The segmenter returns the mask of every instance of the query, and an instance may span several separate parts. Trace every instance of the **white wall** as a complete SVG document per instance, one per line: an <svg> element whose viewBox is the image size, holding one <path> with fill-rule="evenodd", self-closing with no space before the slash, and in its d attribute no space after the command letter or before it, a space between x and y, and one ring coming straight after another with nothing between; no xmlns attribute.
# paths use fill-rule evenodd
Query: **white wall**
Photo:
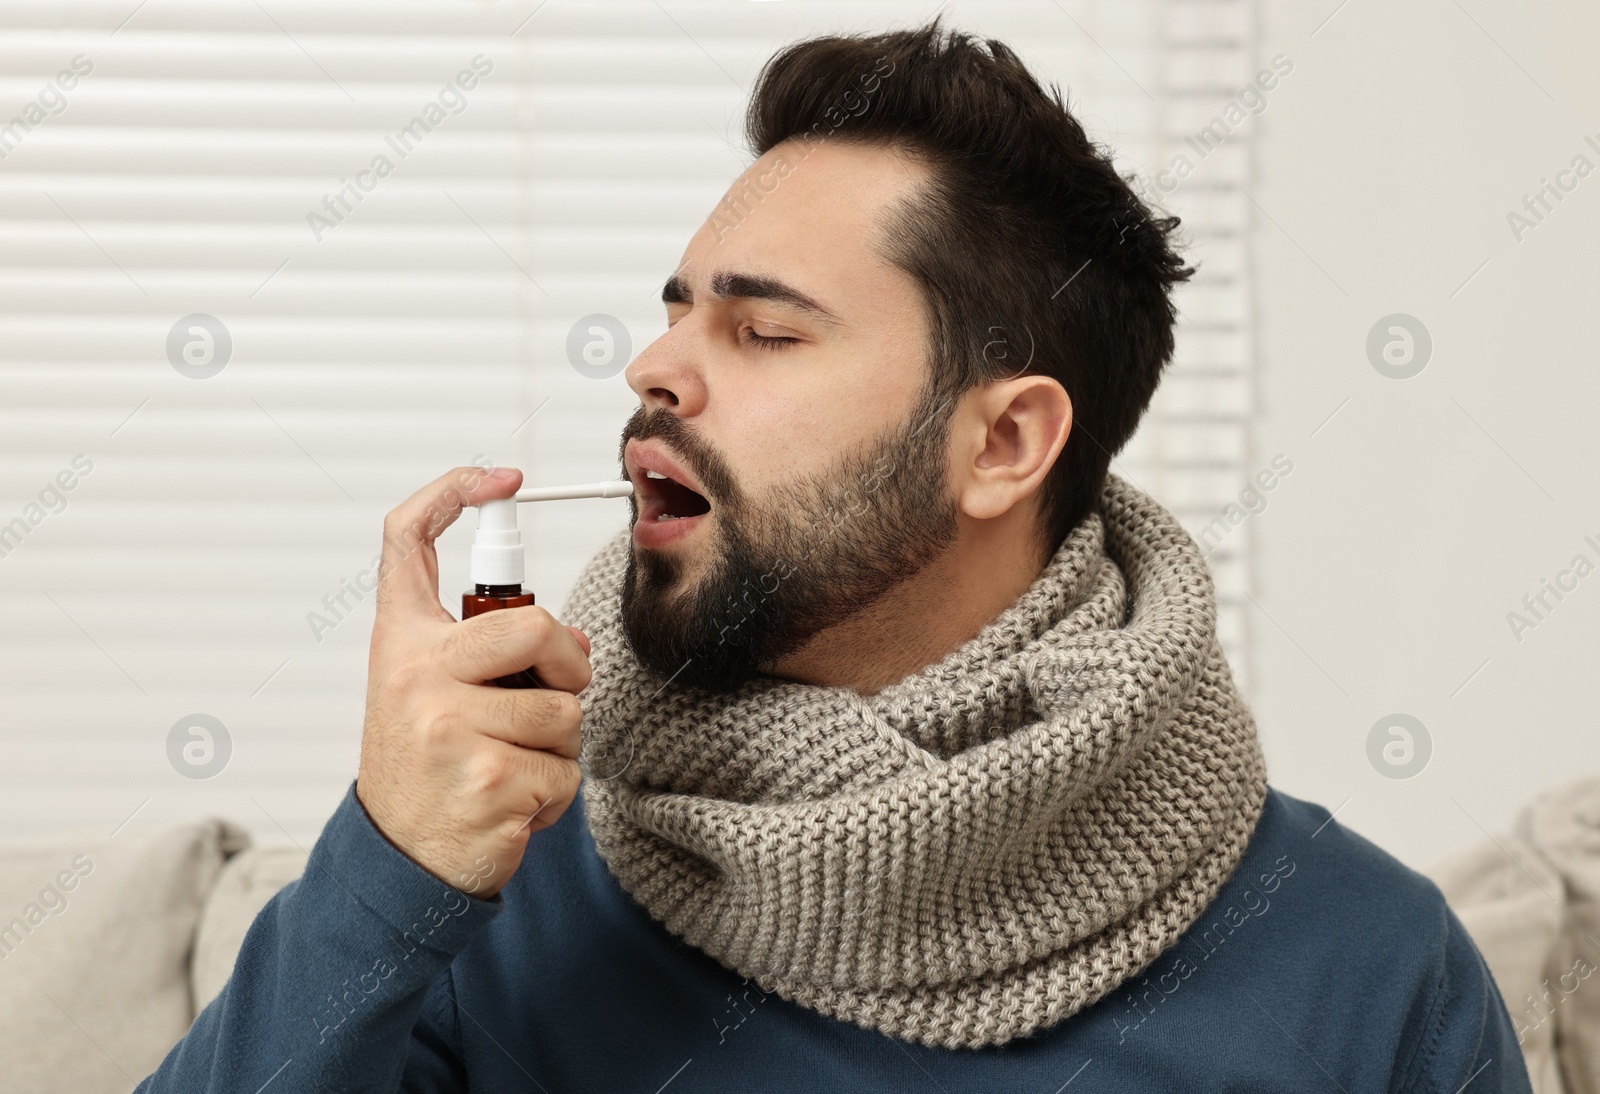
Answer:
<svg viewBox="0 0 1600 1094"><path fill-rule="evenodd" d="M1298 67L1259 122L1256 243L1262 388L1256 454L1288 453L1296 465L1256 524L1256 704L1275 784L1337 808L1339 819L1418 867L1507 827L1522 804L1543 788L1600 772L1599 708L1600 572L1589 576L1519 642L1506 616L1580 554L1600 565L1600 450L1595 433L1600 176L1586 179L1518 242L1506 216L1580 154L1598 168L1600 81L1593 55L1600 19L1592 6L1569 2L1533 6L1481 0L1395 4L1264 4L1261 53L1288 52ZM1387 379L1368 363L1364 342L1375 321L1394 312L1417 316L1433 335L1433 359L1412 379ZM1367 736L1376 721L1398 711L1419 718L1432 739L1431 761L1410 779L1385 778L1367 758Z"/></svg>

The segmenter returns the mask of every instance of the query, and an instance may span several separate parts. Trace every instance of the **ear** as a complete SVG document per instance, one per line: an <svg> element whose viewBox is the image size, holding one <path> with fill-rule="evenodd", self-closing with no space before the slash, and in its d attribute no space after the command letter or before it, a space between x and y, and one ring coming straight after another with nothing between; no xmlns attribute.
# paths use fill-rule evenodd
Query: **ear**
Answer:
<svg viewBox="0 0 1600 1094"><path fill-rule="evenodd" d="M969 411L969 429L974 442L968 451L954 454L967 462L961 470L958 504L961 510L973 518L986 519L1000 516L1038 491L1067 439L1073 422L1071 400L1059 382L1046 376L1030 375L1010 380L992 382L976 390Z"/></svg>

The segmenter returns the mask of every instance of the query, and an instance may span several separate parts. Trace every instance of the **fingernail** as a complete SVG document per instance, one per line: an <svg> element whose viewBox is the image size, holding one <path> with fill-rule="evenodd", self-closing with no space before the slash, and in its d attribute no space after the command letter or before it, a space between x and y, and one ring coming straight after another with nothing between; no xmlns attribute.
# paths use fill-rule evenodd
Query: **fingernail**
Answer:
<svg viewBox="0 0 1600 1094"><path fill-rule="evenodd" d="M503 480L512 478L514 473L512 469L504 467L497 467L488 472L488 477Z"/></svg>

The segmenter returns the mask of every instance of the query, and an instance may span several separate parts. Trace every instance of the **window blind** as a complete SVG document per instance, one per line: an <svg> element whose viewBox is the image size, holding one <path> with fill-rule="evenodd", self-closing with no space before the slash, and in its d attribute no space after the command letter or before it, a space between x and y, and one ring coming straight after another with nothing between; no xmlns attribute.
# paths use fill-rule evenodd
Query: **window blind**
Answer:
<svg viewBox="0 0 1600 1094"><path fill-rule="evenodd" d="M275 841L312 839L356 769L373 596L359 588L379 546L383 513L420 485L475 457L525 463L518 426L531 399L527 209L529 185L526 37L511 34L530 6L289 0L237 4L53 0L0 7L0 123L44 97L44 115L0 138L0 426L0 522L21 516L78 456L91 465L0 558L3 828L14 835L78 824L114 829L218 812ZM466 579L465 557L453 541L441 563L447 605ZM87 74L61 90L56 76L77 58Z"/></svg>
<svg viewBox="0 0 1600 1094"><path fill-rule="evenodd" d="M620 367L666 327L658 292L687 240L744 162L740 109L762 61L784 43L809 34L920 23L933 7L903 3L505 2L270 0L237 4L41 0L0 6L0 524L21 518L26 530L0 542L1 826L15 836L81 824L113 830L215 812L246 824L261 840L310 844L355 770L363 710L372 571L385 511L449 467L484 460L523 467L530 483L589 481L614 474L618 432L636 403ZM1042 77L1059 82L1095 137L1118 148L1120 169L1153 180L1254 73L1250 6L1242 0L1162 0L1142 5L1001 2L946 6L947 22L1009 41ZM1257 471L1246 428L1253 391L1247 254L1249 121L1235 128L1173 192L1148 191L1181 217L1202 272L1180 294L1179 358L1117 468L1169 504L1198 536ZM530 589L558 611L584 562L626 523L627 503L589 501L524 507ZM1248 520L1213 549L1226 647L1247 678ZM568 342L596 314L621 324L614 374L597 379L573 366ZM467 519L440 541L441 599L453 612L466 579Z"/></svg>

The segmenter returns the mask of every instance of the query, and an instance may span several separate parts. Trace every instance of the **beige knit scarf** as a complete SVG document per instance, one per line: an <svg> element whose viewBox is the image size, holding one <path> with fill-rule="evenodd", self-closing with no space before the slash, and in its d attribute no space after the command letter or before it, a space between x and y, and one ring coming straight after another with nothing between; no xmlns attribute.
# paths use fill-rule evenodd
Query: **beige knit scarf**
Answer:
<svg viewBox="0 0 1600 1094"><path fill-rule="evenodd" d="M586 566L561 616L592 639L593 678L583 694L586 817L598 851L619 884L670 932L772 993L830 1016L929 1046L973 1049L1022 1037L1076 1013L1136 975L1197 920L1239 861L1264 805L1267 775L1255 728L1218 644L1212 580L1193 540L1164 507L1113 474L1099 508L1073 530L1031 586L965 645L875 695L759 676L728 696L675 685L637 665L620 630L620 589L631 540L621 533Z"/></svg>

